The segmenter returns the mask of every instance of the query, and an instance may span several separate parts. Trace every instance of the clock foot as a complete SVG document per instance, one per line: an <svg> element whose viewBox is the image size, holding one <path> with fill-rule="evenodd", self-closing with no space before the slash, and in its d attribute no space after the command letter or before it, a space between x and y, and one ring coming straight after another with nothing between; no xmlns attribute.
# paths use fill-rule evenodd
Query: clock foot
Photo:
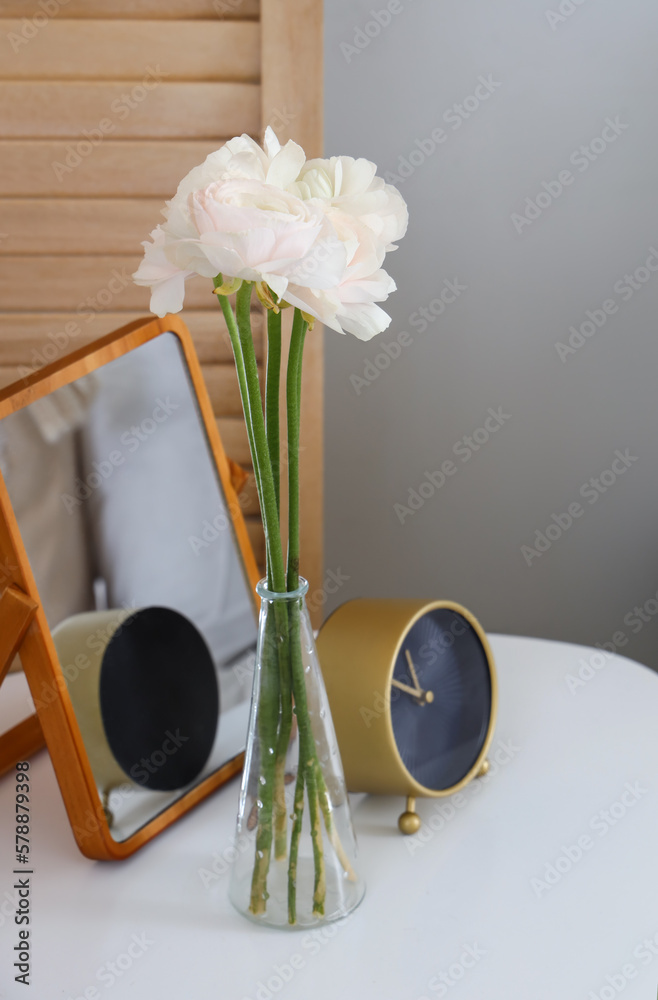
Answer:
<svg viewBox="0 0 658 1000"><path fill-rule="evenodd" d="M490 764L488 759L485 759L476 775L477 778L483 777L489 772L490 768Z"/></svg>
<svg viewBox="0 0 658 1000"><path fill-rule="evenodd" d="M411 835L416 833L420 829L421 823L420 816L415 812L416 798L408 795L406 803L406 811L401 814L398 821L399 831L405 835Z"/></svg>

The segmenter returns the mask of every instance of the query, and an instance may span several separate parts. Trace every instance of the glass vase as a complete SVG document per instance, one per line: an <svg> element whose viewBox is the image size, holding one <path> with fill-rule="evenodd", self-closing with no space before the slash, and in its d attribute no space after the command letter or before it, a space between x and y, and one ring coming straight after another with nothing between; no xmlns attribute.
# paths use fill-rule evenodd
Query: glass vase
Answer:
<svg viewBox="0 0 658 1000"><path fill-rule="evenodd" d="M357 848L342 766L305 599L308 583L300 577L300 587L291 593L273 593L262 580L256 588L261 601L257 653L250 717L236 831L236 858L231 871L230 900L239 912L255 922L276 927L312 927L344 917L360 903L366 889L356 866Z"/></svg>

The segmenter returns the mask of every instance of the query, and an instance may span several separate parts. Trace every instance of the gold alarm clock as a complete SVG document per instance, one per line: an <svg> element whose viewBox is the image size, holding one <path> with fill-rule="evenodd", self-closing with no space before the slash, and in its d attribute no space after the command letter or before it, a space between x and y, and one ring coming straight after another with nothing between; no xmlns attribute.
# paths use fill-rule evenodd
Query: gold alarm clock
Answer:
<svg viewBox="0 0 658 1000"><path fill-rule="evenodd" d="M497 683L493 656L484 631L471 612L451 601L360 599L346 602L330 616L320 631L317 646L349 791L406 796L406 808L397 822L402 833L413 834L420 828L420 819L415 810L416 798L449 796L489 769L486 757L493 735L497 711Z"/></svg>

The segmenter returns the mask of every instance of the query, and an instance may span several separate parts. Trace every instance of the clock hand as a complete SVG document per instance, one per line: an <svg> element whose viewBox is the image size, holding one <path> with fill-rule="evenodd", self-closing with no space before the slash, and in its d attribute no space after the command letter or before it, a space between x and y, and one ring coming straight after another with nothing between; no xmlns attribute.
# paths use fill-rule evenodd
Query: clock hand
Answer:
<svg viewBox="0 0 658 1000"><path fill-rule="evenodd" d="M434 695L432 691L423 691L419 688L414 688L399 681L392 677L391 681L391 685L411 695L422 705L431 703L434 699Z"/></svg>
<svg viewBox="0 0 658 1000"><path fill-rule="evenodd" d="M410 686L393 678L391 681L391 685L396 687L401 690L414 696L414 697L418 697L419 693L423 693L417 688L413 688Z"/></svg>
<svg viewBox="0 0 658 1000"><path fill-rule="evenodd" d="M406 648L405 653L410 672L414 682L416 688L419 693L421 690L420 686L409 650Z"/></svg>

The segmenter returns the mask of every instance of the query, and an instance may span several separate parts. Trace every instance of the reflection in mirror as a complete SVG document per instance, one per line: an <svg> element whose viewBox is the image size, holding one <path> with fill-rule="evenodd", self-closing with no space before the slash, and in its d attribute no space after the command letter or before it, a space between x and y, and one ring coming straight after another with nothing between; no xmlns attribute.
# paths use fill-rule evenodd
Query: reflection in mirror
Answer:
<svg viewBox="0 0 658 1000"><path fill-rule="evenodd" d="M245 747L256 637L256 617L248 579L178 338L167 332L0 421L0 465L37 584L113 839L126 839ZM34 700L52 701L55 695L44 686Z"/></svg>

